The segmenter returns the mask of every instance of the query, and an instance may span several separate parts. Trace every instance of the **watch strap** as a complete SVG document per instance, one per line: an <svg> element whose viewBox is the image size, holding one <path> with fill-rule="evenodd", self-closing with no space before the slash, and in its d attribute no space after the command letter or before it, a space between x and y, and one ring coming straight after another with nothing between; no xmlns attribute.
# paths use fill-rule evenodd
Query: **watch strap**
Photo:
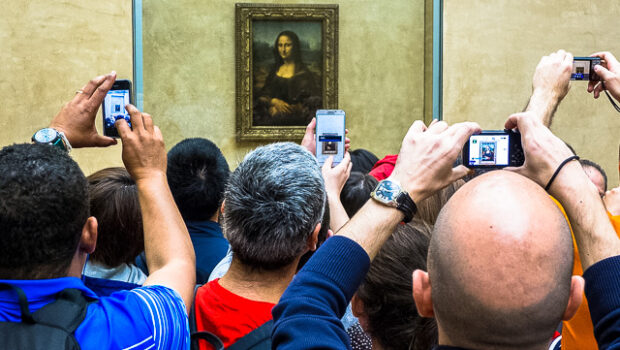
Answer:
<svg viewBox="0 0 620 350"><path fill-rule="evenodd" d="M415 203L407 192L403 191L397 196L396 200L398 204L396 208L401 211L404 215L404 222L409 223L413 218L417 211L417 207Z"/></svg>
<svg viewBox="0 0 620 350"><path fill-rule="evenodd" d="M68 139L64 133L65 132L59 131L55 129L58 133L59 134L61 139L64 146L64 148L67 152L68 154L72 149L72 147Z"/></svg>

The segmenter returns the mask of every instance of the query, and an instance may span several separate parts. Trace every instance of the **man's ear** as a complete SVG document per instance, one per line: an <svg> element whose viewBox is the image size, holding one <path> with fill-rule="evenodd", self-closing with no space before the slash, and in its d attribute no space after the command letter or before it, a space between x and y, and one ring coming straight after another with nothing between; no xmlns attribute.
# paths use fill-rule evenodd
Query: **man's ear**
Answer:
<svg viewBox="0 0 620 350"><path fill-rule="evenodd" d="M361 300L355 293L351 300L351 310L353 314L358 320L363 330L366 331L368 330L368 317L365 311L363 302Z"/></svg>
<svg viewBox="0 0 620 350"><path fill-rule="evenodd" d="M95 251L97 239L97 231L98 223L96 217L90 216L87 220L82 229L82 233L80 238L79 247L80 251L87 254L91 254Z"/></svg>
<svg viewBox="0 0 620 350"><path fill-rule="evenodd" d="M413 296L418 312L420 316L429 318L434 316L434 311L432 302L431 289L430 279L427 272L418 269L413 272L412 280L413 284Z"/></svg>
<svg viewBox="0 0 620 350"><path fill-rule="evenodd" d="M317 249L318 239L318 235L321 228L321 223L317 223L317 224L313 232L309 238L307 243L308 243L307 247L309 251L314 251Z"/></svg>
<svg viewBox="0 0 620 350"><path fill-rule="evenodd" d="M563 315L563 320L568 321L574 316L582 302L583 298L584 288L585 282L583 277L574 275L571 279L571 285L569 298L567 306Z"/></svg>

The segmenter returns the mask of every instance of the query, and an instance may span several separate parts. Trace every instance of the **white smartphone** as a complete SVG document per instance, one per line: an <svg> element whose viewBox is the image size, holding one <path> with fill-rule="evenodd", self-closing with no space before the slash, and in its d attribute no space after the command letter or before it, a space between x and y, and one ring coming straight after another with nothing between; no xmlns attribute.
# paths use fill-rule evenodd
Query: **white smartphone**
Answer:
<svg viewBox="0 0 620 350"><path fill-rule="evenodd" d="M319 164L323 165L330 156L334 156L333 166L337 165L343 160L345 149L345 112L342 110L317 110L316 115L316 127L315 131L316 137L316 156Z"/></svg>

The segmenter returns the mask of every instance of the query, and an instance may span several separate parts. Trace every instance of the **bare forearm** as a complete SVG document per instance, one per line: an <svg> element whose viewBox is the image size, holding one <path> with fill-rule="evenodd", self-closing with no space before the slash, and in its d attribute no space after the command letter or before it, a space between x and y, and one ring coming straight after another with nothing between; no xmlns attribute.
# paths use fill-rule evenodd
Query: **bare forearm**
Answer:
<svg viewBox="0 0 620 350"><path fill-rule="evenodd" d="M328 195L329 206L330 216L330 227L334 233L339 230L349 221L349 217L346 211L338 197L333 195Z"/></svg>
<svg viewBox="0 0 620 350"><path fill-rule="evenodd" d="M142 212L145 246L145 253L148 267L151 274L173 262L179 263L186 262L188 267L194 267L195 259L193 247L187 230L168 187L165 175L156 176L138 182L139 198ZM193 270L190 275L194 275Z"/></svg>
<svg viewBox="0 0 620 350"><path fill-rule="evenodd" d="M610 222L599 194L590 182L578 163L572 161L560 172L551 189L554 196L563 205L572 226L584 271L592 265L602 260L613 256L620 255L620 242Z"/></svg>
<svg viewBox="0 0 620 350"><path fill-rule="evenodd" d="M528 103L524 111L529 111L533 112L540 117L544 125L549 128L552 123L554 115L561 100L561 98L559 98L550 92L546 92L535 90L532 94Z"/></svg>

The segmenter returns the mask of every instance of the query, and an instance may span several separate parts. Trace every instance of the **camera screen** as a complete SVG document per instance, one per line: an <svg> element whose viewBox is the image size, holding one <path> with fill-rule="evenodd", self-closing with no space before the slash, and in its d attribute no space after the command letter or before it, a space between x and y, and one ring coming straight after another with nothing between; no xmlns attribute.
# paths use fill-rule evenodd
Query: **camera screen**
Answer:
<svg viewBox="0 0 620 350"><path fill-rule="evenodd" d="M342 159L344 155L344 148L345 116L343 111L325 111L326 114L321 114L317 113L317 124L316 128L317 146L317 159L322 165L329 156L334 156L334 164L338 164Z"/></svg>
<svg viewBox="0 0 620 350"><path fill-rule="evenodd" d="M591 65L592 61L588 60L573 60L573 69L571 75L571 80L590 80Z"/></svg>
<svg viewBox="0 0 620 350"><path fill-rule="evenodd" d="M469 166L485 166L494 165L509 166L509 135L481 135L472 135L469 140Z"/></svg>
<svg viewBox="0 0 620 350"><path fill-rule="evenodd" d="M106 129L115 129L115 123L117 119L124 118L131 128L130 117L128 113L125 108L126 105L130 103L130 99L129 90L110 90L107 94L104 101L104 109L103 113L104 117L104 125Z"/></svg>

